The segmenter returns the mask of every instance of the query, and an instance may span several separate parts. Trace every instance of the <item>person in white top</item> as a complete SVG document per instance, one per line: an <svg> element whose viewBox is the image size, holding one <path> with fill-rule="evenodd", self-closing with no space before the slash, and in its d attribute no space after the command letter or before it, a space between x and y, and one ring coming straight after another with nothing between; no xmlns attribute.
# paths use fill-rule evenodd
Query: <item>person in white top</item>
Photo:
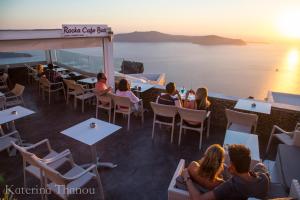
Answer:
<svg viewBox="0 0 300 200"><path fill-rule="evenodd" d="M116 92L116 95L126 97L128 97L130 100L134 105L135 111L138 111L139 109L139 104L137 103L141 100L137 97L136 97L134 93L130 90L130 86L129 82L125 79L121 79L118 85L118 88Z"/></svg>

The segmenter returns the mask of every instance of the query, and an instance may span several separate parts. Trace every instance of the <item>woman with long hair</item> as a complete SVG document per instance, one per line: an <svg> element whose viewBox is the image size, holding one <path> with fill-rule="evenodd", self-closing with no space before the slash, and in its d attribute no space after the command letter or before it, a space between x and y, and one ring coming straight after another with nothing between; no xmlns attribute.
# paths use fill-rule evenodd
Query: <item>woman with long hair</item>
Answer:
<svg viewBox="0 0 300 200"><path fill-rule="evenodd" d="M224 181L221 176L221 174L224 168L223 167L225 152L223 148L219 145L215 144L208 147L203 157L198 161L193 161L189 164L188 169L190 175L192 179L203 187L210 190L214 188L220 184L224 182Z"/></svg>
<svg viewBox="0 0 300 200"><path fill-rule="evenodd" d="M211 104L209 100L208 99L208 92L207 88L203 87L204 88L198 88L196 92L195 92L192 90L188 91L186 95L186 99L188 99L188 96L191 94L195 95L195 100L193 101L187 101L184 106L184 107L192 109L203 110L208 110Z"/></svg>

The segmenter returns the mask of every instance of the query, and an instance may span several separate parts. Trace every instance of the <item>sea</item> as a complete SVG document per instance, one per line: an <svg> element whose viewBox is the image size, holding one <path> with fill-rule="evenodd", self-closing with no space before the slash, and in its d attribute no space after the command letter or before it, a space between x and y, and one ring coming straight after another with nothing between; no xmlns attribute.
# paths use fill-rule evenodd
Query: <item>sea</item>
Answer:
<svg viewBox="0 0 300 200"><path fill-rule="evenodd" d="M187 89L196 89L200 87L207 87L210 92L221 93L228 96L245 97L253 96L257 99L264 99L267 95L268 91L273 91L297 94L300 94L300 46L265 44L259 44L251 43L244 46L231 46L227 45L221 46L206 46L189 43L122 43L114 42L114 59L115 69L119 70L122 59L128 60L142 62L145 69L144 73L165 73L167 82L171 81L176 83L179 88L183 86ZM29 60L36 61L45 60L44 52L38 51L21 51L34 55L30 58L12 58L0 59L0 65L5 64L24 62ZM102 48L86 48L84 49L66 49L62 51L70 52L92 57L102 57ZM83 69L89 71L94 71L101 70L101 66L97 69L92 69L96 66L84 66Z"/></svg>

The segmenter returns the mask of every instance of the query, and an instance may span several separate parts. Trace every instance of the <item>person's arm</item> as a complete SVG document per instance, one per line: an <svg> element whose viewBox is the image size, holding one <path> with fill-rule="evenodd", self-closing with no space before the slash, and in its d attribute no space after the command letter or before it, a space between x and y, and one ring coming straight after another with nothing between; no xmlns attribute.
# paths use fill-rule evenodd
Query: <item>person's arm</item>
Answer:
<svg viewBox="0 0 300 200"><path fill-rule="evenodd" d="M212 191L202 194L198 191L191 180L190 176L187 169L184 169L182 173L184 180L186 183L190 196L191 200L215 200L215 197L213 192Z"/></svg>
<svg viewBox="0 0 300 200"><path fill-rule="evenodd" d="M137 103L141 100L131 91L129 91L130 95L131 102L133 103Z"/></svg>

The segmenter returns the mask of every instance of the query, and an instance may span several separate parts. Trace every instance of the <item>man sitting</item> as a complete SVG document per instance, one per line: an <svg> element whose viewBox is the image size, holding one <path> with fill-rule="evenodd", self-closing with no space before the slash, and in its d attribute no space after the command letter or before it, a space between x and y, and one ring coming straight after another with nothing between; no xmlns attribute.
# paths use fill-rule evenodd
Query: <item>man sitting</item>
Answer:
<svg viewBox="0 0 300 200"><path fill-rule="evenodd" d="M202 194L196 189L191 180L187 169L183 170L183 176L188 188L190 194L191 200L207 200L232 199L230 200L239 199L246 199L252 197L262 199L266 197L268 193L270 180L269 175L266 169L262 163L259 163L254 171L250 171L250 165L251 161L250 150L243 145L234 144L229 146L228 151L230 160L230 164L228 167L229 172L232 174L232 178L223 183L211 191Z"/></svg>

